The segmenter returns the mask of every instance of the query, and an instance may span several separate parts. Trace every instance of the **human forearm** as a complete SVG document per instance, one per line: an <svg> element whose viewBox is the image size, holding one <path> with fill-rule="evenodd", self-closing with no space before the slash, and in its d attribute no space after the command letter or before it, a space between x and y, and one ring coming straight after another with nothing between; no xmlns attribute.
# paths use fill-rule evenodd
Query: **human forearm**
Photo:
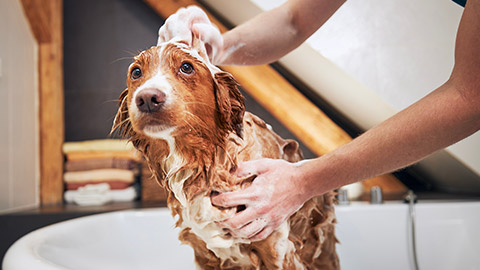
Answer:
<svg viewBox="0 0 480 270"><path fill-rule="evenodd" d="M480 108L479 103L480 95L474 92L461 89L461 84L452 80L413 105L355 139L350 143L326 155L303 165L301 169L305 185L318 188L310 196L318 195L335 188L358 181L370 178L399 169L417 162L432 153L450 145L470 135L480 129Z"/></svg>
<svg viewBox="0 0 480 270"><path fill-rule="evenodd" d="M455 53L455 65L450 78L446 83L422 99L378 126L368 131L350 143L322 157L305 164L301 170L307 185L313 185L317 194L351 183L393 171L414 163L434 152L450 145L470 135L480 129L480 63L480 38L478 34L480 30L480 0L471 0L467 4L458 30Z"/></svg>
<svg viewBox="0 0 480 270"><path fill-rule="evenodd" d="M344 0L290 0L281 6L272 10L261 14L228 32L223 35L224 41L224 46L220 57L216 60L216 64L223 65L248 65L265 64L275 61L297 47L302 43L314 32L343 4Z"/></svg>

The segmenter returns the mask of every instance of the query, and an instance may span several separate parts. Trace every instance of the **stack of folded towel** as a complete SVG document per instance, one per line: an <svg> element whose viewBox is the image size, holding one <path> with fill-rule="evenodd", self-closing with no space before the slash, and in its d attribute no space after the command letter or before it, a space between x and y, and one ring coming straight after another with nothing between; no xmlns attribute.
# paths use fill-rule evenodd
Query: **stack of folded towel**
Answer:
<svg viewBox="0 0 480 270"><path fill-rule="evenodd" d="M136 199L138 193L135 185L140 168L140 159L132 144L124 140L109 139L107 140L98 140L78 142L68 142L64 144L63 151L66 157L64 180L66 190L64 196L66 203L75 203L81 205L100 205L115 201L132 201Z"/></svg>

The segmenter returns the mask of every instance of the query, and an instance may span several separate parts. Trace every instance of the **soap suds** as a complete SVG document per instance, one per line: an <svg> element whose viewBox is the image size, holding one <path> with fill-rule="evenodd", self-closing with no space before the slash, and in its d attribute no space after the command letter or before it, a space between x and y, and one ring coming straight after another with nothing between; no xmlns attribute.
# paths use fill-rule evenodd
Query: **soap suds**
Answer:
<svg viewBox="0 0 480 270"><path fill-rule="evenodd" d="M183 222L181 225L182 228L190 228L192 232L205 242L208 249L212 251L218 257L223 260L229 259L241 265L250 265L251 263L249 256L241 252L240 247L241 244L248 244L251 242L247 239L235 238L229 235L215 223L224 220L234 215L236 210L232 209L229 211L222 211L212 205L209 197L204 194L195 197L193 200L183 207L182 214Z"/></svg>
<svg viewBox="0 0 480 270"><path fill-rule="evenodd" d="M240 42L233 45L228 48L228 49L221 51L221 54L216 54L218 55L216 59L215 57L213 62L216 63L221 64L227 59L234 53L238 50L246 45L245 43Z"/></svg>

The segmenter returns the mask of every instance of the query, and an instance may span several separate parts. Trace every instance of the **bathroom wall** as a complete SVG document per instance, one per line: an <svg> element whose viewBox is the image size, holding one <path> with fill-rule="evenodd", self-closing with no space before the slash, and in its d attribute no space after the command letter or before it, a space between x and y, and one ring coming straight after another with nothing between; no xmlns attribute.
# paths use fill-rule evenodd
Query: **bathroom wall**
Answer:
<svg viewBox="0 0 480 270"><path fill-rule="evenodd" d="M378 1L374 0L349 0L304 44L283 58L279 62L340 112L364 130L368 129L381 122L433 90L447 80L453 67L454 47L456 32L463 9L452 1L424 0L425 1L405 0ZM436 188L443 190L480 193L480 132L428 158L414 167L420 174L425 175ZM202 0L208 5L236 26L261 12L280 5L286 1L262 0L238 1Z"/></svg>
<svg viewBox="0 0 480 270"><path fill-rule="evenodd" d="M0 144L0 213L8 212L38 205L39 166L38 129L37 45L24 14L19 0L0 1Z"/></svg>
<svg viewBox="0 0 480 270"><path fill-rule="evenodd" d="M103 139L108 137L116 113L118 109L118 98L121 92L125 89L127 70L134 56L139 52L156 44L158 28L164 21L142 1L118 0L70 0L64 2L64 65L65 87L65 141L76 141L94 139Z"/></svg>

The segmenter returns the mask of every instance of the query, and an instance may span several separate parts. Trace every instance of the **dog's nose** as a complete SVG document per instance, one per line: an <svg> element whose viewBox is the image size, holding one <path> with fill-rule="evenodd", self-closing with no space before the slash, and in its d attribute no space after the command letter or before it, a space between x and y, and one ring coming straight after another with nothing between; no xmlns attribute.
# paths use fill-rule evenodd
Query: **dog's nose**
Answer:
<svg viewBox="0 0 480 270"><path fill-rule="evenodd" d="M166 94L161 91L157 89L147 89L140 91L137 95L135 101L138 108L141 112L147 113L158 112L166 101Z"/></svg>

